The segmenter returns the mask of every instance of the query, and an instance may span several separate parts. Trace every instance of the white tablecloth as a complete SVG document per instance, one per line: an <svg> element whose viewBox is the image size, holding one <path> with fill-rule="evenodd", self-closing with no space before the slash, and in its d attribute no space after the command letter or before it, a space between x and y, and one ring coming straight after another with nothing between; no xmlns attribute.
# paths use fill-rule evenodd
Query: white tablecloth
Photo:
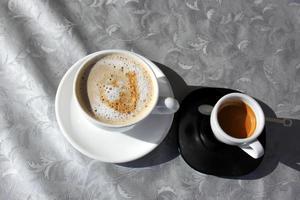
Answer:
<svg viewBox="0 0 300 200"><path fill-rule="evenodd" d="M103 163L89 158L76 151L66 140L61 133L56 122L54 110L54 102L56 90L63 75L77 60L88 54L99 50L115 48L131 50L167 66L176 72L190 85L227 87L240 90L263 101L281 117L300 119L300 2L280 0L273 1L255 0L187 0L183 1L115 0L0 0L0 199L38 199L134 199L138 200L165 199L189 200L194 199L279 199L300 199L300 120L293 120L293 126L288 128L279 124L267 123L267 145L266 154L262 163L257 170L246 176L233 179L217 177L196 172L186 164L177 152L176 141L171 134L157 150L139 161L120 165Z"/></svg>

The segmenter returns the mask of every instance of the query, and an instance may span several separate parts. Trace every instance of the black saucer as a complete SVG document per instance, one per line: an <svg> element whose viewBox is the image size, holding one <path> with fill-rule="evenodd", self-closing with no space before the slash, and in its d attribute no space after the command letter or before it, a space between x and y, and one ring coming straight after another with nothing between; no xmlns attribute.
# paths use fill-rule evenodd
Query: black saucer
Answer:
<svg viewBox="0 0 300 200"><path fill-rule="evenodd" d="M207 104L214 106L217 101L223 96L229 93L238 92L234 90L218 88L201 88L189 94L183 101L181 105L178 132L179 146L182 157L191 167L200 172L213 175L226 177L239 176L247 174L256 169L261 162L263 158L255 159L251 157L238 147L224 144L216 140L211 130L210 123L210 116L202 114L197 110L200 105ZM264 129L263 132L258 138L265 149L265 141L266 135Z"/></svg>

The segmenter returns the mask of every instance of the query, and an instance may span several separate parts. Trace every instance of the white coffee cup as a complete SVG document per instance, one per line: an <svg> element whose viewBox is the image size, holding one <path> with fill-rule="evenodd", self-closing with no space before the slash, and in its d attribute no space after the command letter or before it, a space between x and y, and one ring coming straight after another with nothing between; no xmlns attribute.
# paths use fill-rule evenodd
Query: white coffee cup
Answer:
<svg viewBox="0 0 300 200"><path fill-rule="evenodd" d="M229 145L234 145L239 147L248 154L252 157L256 159L261 157L264 153L264 149L260 142L256 139L259 137L263 130L265 125L265 117L262 109L256 100L249 96L244 94L238 93L231 93L222 97L215 105L211 113L210 120L211 128L214 135L219 141ZM236 138L231 136L225 132L221 127L218 121L218 114L221 109L228 103L234 101L241 101L247 104L253 111L255 115L256 119L256 125L255 129L253 133L250 137L244 138Z"/></svg>
<svg viewBox="0 0 300 200"><path fill-rule="evenodd" d="M73 92L75 100L77 103L78 107L89 122L98 127L106 130L113 131L123 132L128 130L132 128L143 120L151 114L172 114L176 112L179 108L179 103L175 98L171 97L163 97L159 96L159 87L157 78L154 73L148 62L152 61L147 60L142 56L132 52L121 50L114 49L112 50L105 50L97 52L94 56L90 57L82 63L78 70L77 70L73 84ZM148 69L149 74L154 84L153 95L155 99L156 104L153 104L152 108L148 109L141 117L136 120L129 123L120 125L118 124L111 124L102 122L96 119L86 110L86 106L80 105L84 103L79 100L79 86L78 82L81 77L81 74L86 67L90 66L97 61L103 57L113 53L121 53L140 61L143 62Z"/></svg>

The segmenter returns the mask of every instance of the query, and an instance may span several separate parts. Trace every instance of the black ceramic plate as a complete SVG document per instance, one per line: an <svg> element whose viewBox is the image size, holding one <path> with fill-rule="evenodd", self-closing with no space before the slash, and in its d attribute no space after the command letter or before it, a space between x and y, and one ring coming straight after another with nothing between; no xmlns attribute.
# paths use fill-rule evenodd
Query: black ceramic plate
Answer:
<svg viewBox="0 0 300 200"><path fill-rule="evenodd" d="M210 116L202 114L197 110L200 105L207 104L214 106L217 101L223 96L229 93L238 92L234 90L218 88L201 88L190 93L183 101L181 105L180 111L178 131L179 146L182 157L191 167L200 172L213 175L228 177L239 176L247 174L256 169L261 162L263 158L255 159L251 157L238 147L224 144L216 140L211 130L210 123ZM258 139L265 148L265 129Z"/></svg>

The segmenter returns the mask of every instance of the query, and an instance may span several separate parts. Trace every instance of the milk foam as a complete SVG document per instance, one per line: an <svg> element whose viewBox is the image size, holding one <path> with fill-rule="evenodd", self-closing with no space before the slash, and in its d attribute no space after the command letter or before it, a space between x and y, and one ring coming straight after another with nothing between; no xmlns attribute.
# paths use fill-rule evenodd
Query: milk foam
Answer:
<svg viewBox="0 0 300 200"><path fill-rule="evenodd" d="M143 66L145 64L123 54L114 53L101 58L91 69L88 75L86 84L88 98L90 105L91 111L97 120L107 123L116 124L126 124L138 118L151 107L154 101L153 90L154 92L154 85L149 73Z"/></svg>

